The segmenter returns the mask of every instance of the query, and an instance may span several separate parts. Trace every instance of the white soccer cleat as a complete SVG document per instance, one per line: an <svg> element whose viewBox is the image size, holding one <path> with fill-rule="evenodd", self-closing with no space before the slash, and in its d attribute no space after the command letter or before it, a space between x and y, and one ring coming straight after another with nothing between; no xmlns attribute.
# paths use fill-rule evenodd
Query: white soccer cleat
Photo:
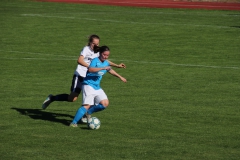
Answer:
<svg viewBox="0 0 240 160"><path fill-rule="evenodd" d="M87 123L87 116L86 118L85 116L81 118L81 123Z"/></svg>
<svg viewBox="0 0 240 160"><path fill-rule="evenodd" d="M92 118L90 117L92 116L86 113L81 119L81 122L84 123L88 123L88 119Z"/></svg>
<svg viewBox="0 0 240 160"><path fill-rule="evenodd" d="M51 97L54 96L50 94L43 103L42 105L42 109L44 109L44 110L49 106L52 101L51 102Z"/></svg>
<svg viewBox="0 0 240 160"><path fill-rule="evenodd" d="M68 126L75 128L79 126L78 125L74 123L72 123Z"/></svg>

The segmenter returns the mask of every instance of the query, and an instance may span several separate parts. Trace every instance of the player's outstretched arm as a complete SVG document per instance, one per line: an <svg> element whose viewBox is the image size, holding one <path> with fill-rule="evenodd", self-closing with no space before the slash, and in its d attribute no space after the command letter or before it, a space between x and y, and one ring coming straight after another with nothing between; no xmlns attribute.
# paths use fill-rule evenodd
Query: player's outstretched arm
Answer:
<svg viewBox="0 0 240 160"><path fill-rule="evenodd" d="M110 60L106 60L111 64L109 65L115 67L120 68L124 68L125 70L126 66L124 63L116 64L110 61Z"/></svg>
<svg viewBox="0 0 240 160"><path fill-rule="evenodd" d="M127 80L123 77L117 73L117 72L112 69L111 68L108 72L114 76L118 77L120 79L124 82L127 82Z"/></svg>

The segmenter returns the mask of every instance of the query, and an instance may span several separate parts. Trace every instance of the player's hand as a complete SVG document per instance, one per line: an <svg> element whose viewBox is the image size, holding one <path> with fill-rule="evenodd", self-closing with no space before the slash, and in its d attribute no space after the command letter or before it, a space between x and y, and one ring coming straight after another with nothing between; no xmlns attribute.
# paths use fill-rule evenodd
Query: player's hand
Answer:
<svg viewBox="0 0 240 160"><path fill-rule="evenodd" d="M126 83L127 81L124 77L120 77L121 80Z"/></svg>
<svg viewBox="0 0 240 160"><path fill-rule="evenodd" d="M118 66L118 68L124 68L125 70L126 66L124 63L120 63Z"/></svg>
<svg viewBox="0 0 240 160"><path fill-rule="evenodd" d="M106 66L108 67L104 67L106 68L104 69L108 71L112 69L111 68L110 66Z"/></svg>

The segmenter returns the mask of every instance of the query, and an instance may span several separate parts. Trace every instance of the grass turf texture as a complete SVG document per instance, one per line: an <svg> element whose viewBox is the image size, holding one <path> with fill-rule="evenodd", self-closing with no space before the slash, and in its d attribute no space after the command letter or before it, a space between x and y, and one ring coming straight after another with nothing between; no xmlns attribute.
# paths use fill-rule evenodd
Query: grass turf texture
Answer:
<svg viewBox="0 0 240 160"><path fill-rule="evenodd" d="M239 51L240 35L239 11L220 11L140 8L71 4L46 3L11 0L4 0L0 2L1 37L0 50L1 78L0 88L1 116L0 129L1 133L0 154L1 159L33 159L38 160L45 159L199 159L238 159L240 155L239 97L240 59ZM48 94L69 93L69 89L73 72L76 66L76 60L81 49L86 44L87 36L92 33L97 33L101 38L101 45L107 44L111 50L110 60L117 63L124 62L127 66L127 70L117 69L115 70L127 78L129 83L125 84L114 77L107 75L103 78L102 86L110 100L110 106L105 111L93 114L101 120L101 128L95 131L87 130L85 124L77 128L67 127L81 103L81 96L76 103L55 102L46 110L41 110L41 104Z"/></svg>

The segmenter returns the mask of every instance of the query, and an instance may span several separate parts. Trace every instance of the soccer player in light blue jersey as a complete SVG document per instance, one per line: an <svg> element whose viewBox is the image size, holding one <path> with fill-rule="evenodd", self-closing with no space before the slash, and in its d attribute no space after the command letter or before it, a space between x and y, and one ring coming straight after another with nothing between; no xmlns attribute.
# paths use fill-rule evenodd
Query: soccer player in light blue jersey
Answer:
<svg viewBox="0 0 240 160"><path fill-rule="evenodd" d="M95 58L92 60L90 65L89 65L87 74L83 81L82 85L83 97L83 101L82 106L78 109L74 118L71 124L69 125L72 127L77 127L78 122L85 114L90 115L95 112L101 111L108 107L109 103L108 97L100 86L100 83L104 74L108 72L114 76L118 77L121 81L126 82L128 81L112 69L111 70L110 64L107 60L110 54L110 49L106 46L101 46L99 50L99 57Z"/></svg>
<svg viewBox="0 0 240 160"><path fill-rule="evenodd" d="M87 70L87 66L88 68L91 61L91 60L99 56L98 46L100 42L100 37L97 35L94 34L90 36L88 40L88 44L84 47L80 53L79 57L77 61L78 64L73 76L72 81L72 83L70 91L71 91L70 94L66 94L66 93L54 95L50 94L43 103L42 106L43 109L46 109L52 102L57 101L61 101L72 102L76 101L78 97L81 92L82 84L83 80L86 75ZM119 68L126 68L125 64L121 63L118 65L108 60L111 66Z"/></svg>

